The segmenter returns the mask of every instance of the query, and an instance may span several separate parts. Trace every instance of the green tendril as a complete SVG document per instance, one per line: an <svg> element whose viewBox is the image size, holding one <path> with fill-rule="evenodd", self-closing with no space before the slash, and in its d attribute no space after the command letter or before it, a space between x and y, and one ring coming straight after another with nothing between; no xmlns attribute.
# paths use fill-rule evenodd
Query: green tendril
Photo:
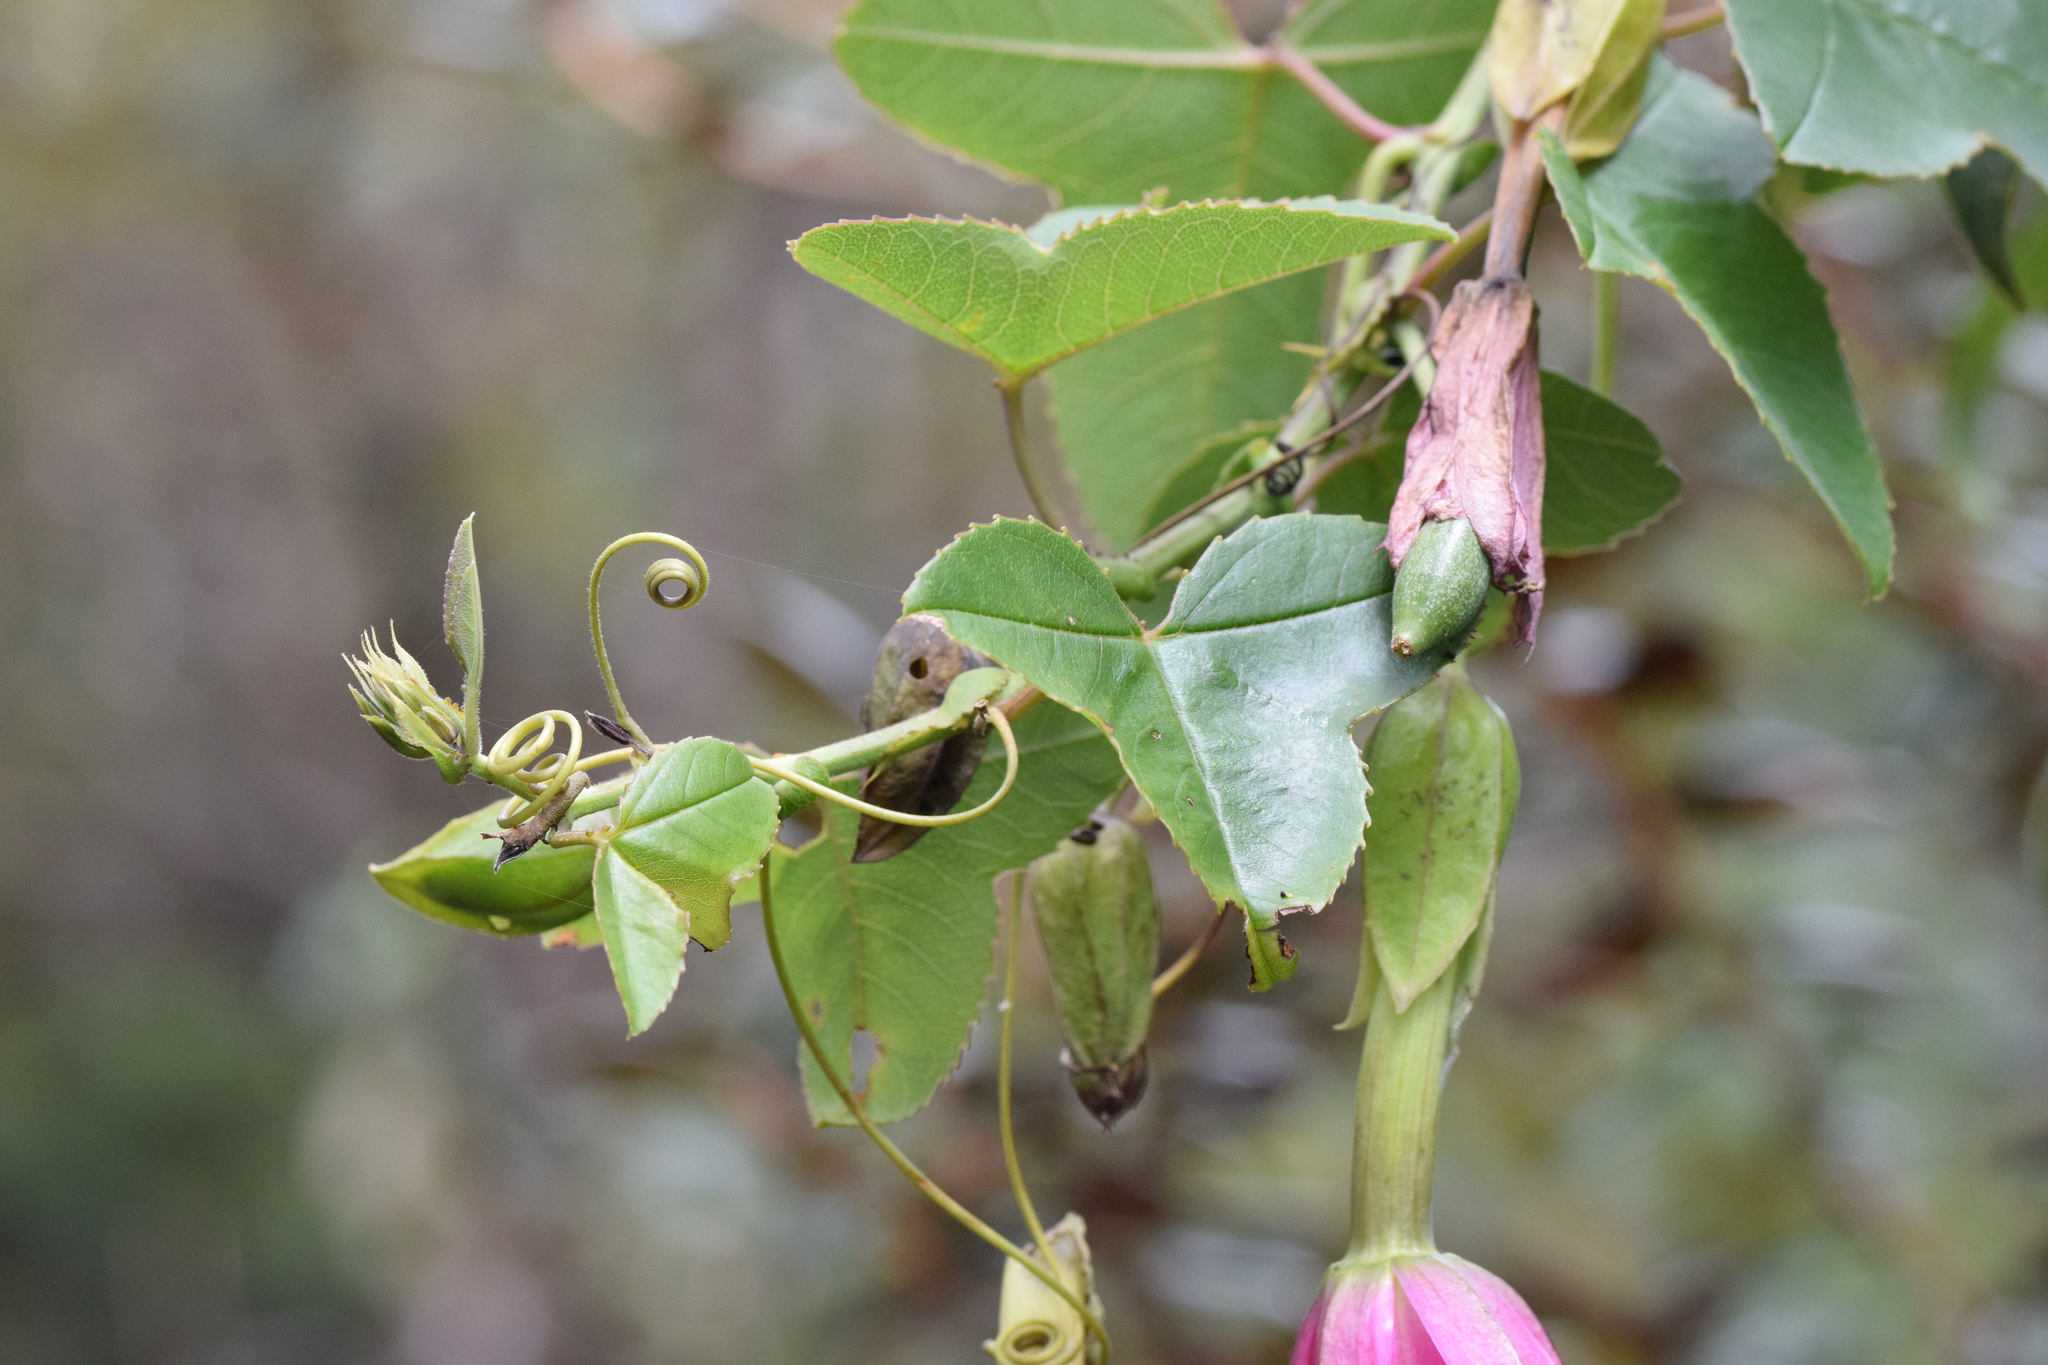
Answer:
<svg viewBox="0 0 2048 1365"><path fill-rule="evenodd" d="M654 748L653 742L631 716L617 686L603 636L598 589L605 566L618 551L635 544L661 544L680 551L684 557L655 560L646 570L642 580L648 596L656 605L673 610L686 609L702 601L708 589L709 568L701 554L686 541L662 533L640 532L613 541L598 557L590 574L588 596L592 640L598 667L617 722L645 747ZM671 597L666 590L671 584L681 585L681 593Z"/></svg>
<svg viewBox="0 0 2048 1365"><path fill-rule="evenodd" d="M479 765L487 779L515 792L497 819L501 827L509 828L521 824L547 805L565 786L571 775L597 763L581 764L582 727L575 717L566 711L552 710L530 715L501 735ZM553 748L558 721L569 729L566 752L548 752ZM520 786L529 790L523 795Z"/></svg>
<svg viewBox="0 0 2048 1365"><path fill-rule="evenodd" d="M787 782L858 813L897 824L934 828L964 824L980 818L1004 800L1013 788L1019 769L1019 755L1014 734L1009 721L1001 709L983 704L982 711L1002 737L1006 754L1006 771L1001 785L987 800L970 810L931 816L923 816L890 809L859 800L767 758L748 756L756 773Z"/></svg>

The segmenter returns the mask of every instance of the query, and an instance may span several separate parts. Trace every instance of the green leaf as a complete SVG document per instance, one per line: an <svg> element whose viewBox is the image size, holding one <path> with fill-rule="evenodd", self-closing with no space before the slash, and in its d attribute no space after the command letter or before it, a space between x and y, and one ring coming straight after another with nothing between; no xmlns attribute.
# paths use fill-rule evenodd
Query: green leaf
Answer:
<svg viewBox="0 0 2048 1365"><path fill-rule="evenodd" d="M1540 376L1546 452L1543 540L1548 554L1568 555L1608 549L1645 528L1677 499L1683 480L1664 457L1660 443L1645 424L1617 404L1557 373L1546 371ZM1404 438L1420 408L1411 388L1391 401L1380 433L1387 443L1374 453L1334 473L1318 492L1317 510L1385 520L1402 475Z"/></svg>
<svg viewBox="0 0 2048 1365"><path fill-rule="evenodd" d="M1417 240L1450 240L1452 230L1432 218L1387 206L1327 198L1278 203L1207 203L1122 210L1054 237L1002 224L917 218L829 224L807 232L791 248L800 265L941 340L980 357L1013 382L1165 313L1242 288L1381 247Z"/></svg>
<svg viewBox="0 0 2048 1365"><path fill-rule="evenodd" d="M1176 474L1213 440L1227 447L1216 452L1216 464L1243 439L1235 429L1284 414L1301 390L1311 364L1309 357L1281 349L1284 342L1314 343L1323 299L1323 274L1304 272L1185 309L1072 357L1048 373L1059 436L1069 472L1096 528L1114 552L1127 549L1161 519L1153 510ZM1168 515L1209 490L1206 475L1199 490L1163 509Z"/></svg>
<svg viewBox="0 0 2048 1365"><path fill-rule="evenodd" d="M1115 790L1121 775L1114 752L1089 720L1043 702L1015 723L1021 759L1017 785L994 811L968 824L933 829L924 839L884 863L852 863L859 817L832 803L822 803L823 833L797 851L777 844L769 862L777 928L792 987L815 1024L841 1078L855 1081L850 1047L856 1030L865 1030L877 1044L877 1056L864 1078L863 1107L877 1123L897 1121L919 1110L956 1067L986 992L997 909L992 882L1000 872L1020 868L1055 846ZM820 1125L854 1121L807 1054L801 1059L811 1113ZM998 785L1005 762L995 744L961 801L960 809L981 803Z"/></svg>
<svg viewBox="0 0 2048 1365"><path fill-rule="evenodd" d="M637 773L621 799L616 820L594 869L595 908L632 1035L645 1030L665 1008L676 987L690 937L715 951L730 937L729 906L734 890L765 857L779 823L773 788L755 776L744 752L716 738L692 738L664 747Z"/></svg>
<svg viewBox="0 0 2048 1365"><path fill-rule="evenodd" d="M455 538L445 574L443 612L444 638L464 669L463 689L465 724L465 741L473 760L476 746L484 654L483 623L479 581L473 541L473 513L462 522Z"/></svg>
<svg viewBox="0 0 2048 1365"><path fill-rule="evenodd" d="M1673 503L1682 491L1683 479L1665 458L1659 440L1639 418L1601 395L1561 375L1545 371L1540 378L1547 455L1543 536L1546 553L1569 555L1607 549L1644 529Z"/></svg>
<svg viewBox="0 0 2048 1365"><path fill-rule="evenodd" d="M1389 710L1376 727L1365 751L1374 786L1370 804L1372 819L1362 863L1364 894L1373 952L1398 1009L1404 1009L1448 968L1479 924L1492 896L1519 788L1517 759L1506 719L1458 670L1449 669Z"/></svg>
<svg viewBox="0 0 2048 1365"><path fill-rule="evenodd" d="M1988 141L2007 148L2035 180L2048 185L2048 27L2035 5L2007 0L1727 0L1728 26L1765 126L1789 162L1885 176L1932 176L1966 161Z"/></svg>
<svg viewBox="0 0 2048 1365"><path fill-rule="evenodd" d="M1945 176L1945 188L1958 222L1979 263L2008 300L2019 303L2022 291L2013 271L2008 244L2008 224L2018 182L2018 167L2009 155L1989 147Z"/></svg>
<svg viewBox="0 0 2048 1365"><path fill-rule="evenodd" d="M1247 43L1217 0L868 0L847 15L836 49L840 63L864 96L924 136L1056 189L1068 204L1132 202L1163 186L1171 200L1329 193L1359 169L1363 145L1259 48ZM1436 116L1486 34L1492 0L1319 0L1288 24L1282 34L1374 113L1396 123L1421 123Z"/></svg>
<svg viewBox="0 0 2048 1365"><path fill-rule="evenodd" d="M1793 241L1754 202L1755 191L1772 174L1772 148L1753 120L1712 83L1660 59L1654 65L1641 118L1617 154L1581 177L1554 138L1539 133L1550 176L1580 249L1592 267L1648 277L1671 293L1704 330L1789 456L1817 491L1863 563L1870 594L1879 596L1889 584L1894 541L1881 466L1850 384L1823 293Z"/></svg>
<svg viewBox="0 0 2048 1365"><path fill-rule="evenodd" d="M1260 989L1291 972L1291 953L1277 934L1280 913L1326 905L1347 871L1364 827L1366 784L1348 730L1357 719L1394 701L1426 680L1438 660L1401 660L1388 649L1391 572L1383 552L1384 527L1348 518L1295 514L1250 522L1210 548L1176 590L1171 614L1156 630L1146 631L1078 544L1035 522L999 520L968 531L920 571L905 598L906 610L937 613L960 641L999 660L1059 701L1100 721L1141 792L1150 800L1214 898L1243 907Z"/></svg>
<svg viewBox="0 0 2048 1365"><path fill-rule="evenodd" d="M540 845L493 873L493 860L501 844L483 836L500 831L496 818L503 802L493 802L490 806L449 822L431 837L393 860L368 868L380 886L395 899L425 915L467 929L509 937L543 932L586 915L593 906L591 886L593 849Z"/></svg>

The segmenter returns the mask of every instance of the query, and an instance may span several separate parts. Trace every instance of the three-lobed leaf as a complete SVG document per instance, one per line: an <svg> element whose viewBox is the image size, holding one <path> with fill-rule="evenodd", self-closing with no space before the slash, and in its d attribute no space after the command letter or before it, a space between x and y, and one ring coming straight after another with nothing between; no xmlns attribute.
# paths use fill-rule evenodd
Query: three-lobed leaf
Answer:
<svg viewBox="0 0 2048 1365"><path fill-rule="evenodd" d="M1884 176L1932 176L1967 161L1987 141L2008 149L2035 180L2048 185L2048 28L2037 6L2016 0L1727 0L1727 19L1736 52L1766 128L1789 162Z"/></svg>
<svg viewBox="0 0 2048 1365"><path fill-rule="evenodd" d="M690 938L715 951L730 937L729 907L734 890L766 856L778 825L778 806L772 788L756 776L744 752L723 741L699 736L664 747L640 769L621 798L617 818L592 871L597 919L632 1035L644 1031L666 1007L679 981Z"/></svg>
<svg viewBox="0 0 2048 1365"><path fill-rule="evenodd" d="M1672 293L1724 357L1764 421L1823 500L1862 562L1871 595L1881 594L1889 584L1894 538L1881 466L1850 383L1823 293L1794 242L1755 202L1754 195L1773 170L1773 149L1752 116L1736 108L1717 86L1660 58L1654 65L1640 119L1618 153L1582 175L1553 137L1538 135L1558 199L1589 266L1647 277Z"/></svg>
<svg viewBox="0 0 2048 1365"><path fill-rule="evenodd" d="M1604 550L1640 531L1672 505L1682 490L1683 480L1665 458L1659 441L1641 420L1607 398L1553 371L1540 375L1546 457L1543 536L1546 554L1567 555ZM1384 520L1403 474L1403 435L1413 423L1420 406L1410 390L1391 401L1380 433L1384 443L1369 455L1335 471L1317 493L1318 510Z"/></svg>
<svg viewBox="0 0 2048 1365"><path fill-rule="evenodd" d="M1359 169L1362 144L1300 85L1281 72L1268 51L1247 41L1217 0L868 0L848 13L836 49L840 64L866 98L924 136L987 163L1050 185L1069 204L1132 202L1161 188L1171 200L1331 193ZM1312 0L1275 37L1303 52L1354 98L1392 123L1421 123L1436 116L1486 34L1493 0Z"/></svg>
<svg viewBox="0 0 2048 1365"><path fill-rule="evenodd" d="M906 609L938 614L961 642L994 657L1062 703L1095 718L1213 896L1244 908L1256 985L1262 989L1292 972L1291 955L1277 929L1281 913L1326 905L1345 875L1364 829L1366 784L1349 731L1354 722L1419 686L1441 660L1398 658L1388 647L1392 573L1382 548L1385 528L1346 517L1293 514L1249 523L1211 546L1177 588L1166 620L1147 631L1078 544L1038 523L1002 520L966 532L920 571L905 598Z"/></svg>
<svg viewBox="0 0 2048 1365"><path fill-rule="evenodd" d="M917 218L829 224L809 231L791 246L798 263L910 324L991 364L1007 380L1015 381L1163 314L1282 276L1407 241L1448 239L1454 234L1435 219L1389 206L1331 199L1274 203L1205 203L1127 210L1059 232L1057 223L1044 233L995 223Z"/></svg>
<svg viewBox="0 0 2048 1365"><path fill-rule="evenodd" d="M874 1122L891 1123L918 1111L956 1067L986 992L997 909L992 880L1002 872L1023 867L1073 831L1116 787L1122 775L1114 752L1089 720L1043 701L1016 722L1020 775L1010 795L990 813L966 824L934 829L914 845L882 863L853 863L859 817L824 802L822 833L797 851L777 844L768 863L778 936L789 978L801 1008L808 1011L840 1077L862 1089L863 1108ZM801 1060L811 1113L820 1124L850 1124L853 1119L807 1053ZM1000 781L1004 760L994 745L961 801L962 809L986 800ZM856 1030L869 1034L877 1051L864 1077L854 1075L852 1043Z"/></svg>

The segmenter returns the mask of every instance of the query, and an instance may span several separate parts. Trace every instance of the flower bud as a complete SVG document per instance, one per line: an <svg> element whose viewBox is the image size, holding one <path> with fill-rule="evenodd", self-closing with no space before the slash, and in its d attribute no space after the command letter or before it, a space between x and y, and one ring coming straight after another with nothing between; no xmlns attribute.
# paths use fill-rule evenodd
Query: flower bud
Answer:
<svg viewBox="0 0 2048 1365"><path fill-rule="evenodd" d="M362 636L363 657L344 657L357 682L349 690L365 720L388 745L408 758L433 760L446 782L460 783L469 771L462 744L463 720L461 709L438 693L417 661L392 637L393 654L386 654L371 631Z"/></svg>
<svg viewBox="0 0 2048 1365"><path fill-rule="evenodd" d="M1101 1346L1089 1336L1083 1320L1073 1307L1022 1264L1006 1259L1002 1285L997 1338L984 1343L984 1350L1001 1365L1088 1365L1100 1359ZM1069 1213L1046 1232L1056 1260L1053 1271L1101 1321L1102 1305L1095 1292L1085 1223L1077 1214ZM1044 1264L1036 1248L1026 1251L1033 1261Z"/></svg>
<svg viewBox="0 0 2048 1365"><path fill-rule="evenodd" d="M939 706L954 679L967 670L991 666L991 660L953 640L936 617L917 613L899 620L882 639L869 694L859 714L864 731L881 728ZM973 779L986 746L986 735L967 731L875 765L866 778L860 798L871 804L916 815L938 815L951 811ZM861 817L853 862L879 862L907 849L926 832L925 828L892 823L870 815Z"/></svg>
<svg viewBox="0 0 2048 1365"><path fill-rule="evenodd" d="M1143 837L1129 824L1109 816L1091 821L1029 867L1026 880L1038 932L1051 972L1054 994L1066 1047L1062 1057L1079 1100L1107 1129L1141 1100L1148 1078L1145 1044L1152 1006L1151 985L1158 957L1159 918Z"/></svg>
<svg viewBox="0 0 2048 1365"><path fill-rule="evenodd" d="M1390 514L1386 548L1397 569L1404 563L1426 522L1468 520L1491 568L1493 584L1516 597L1514 616L1519 643L1532 642L1545 581L1541 526L1545 463L1533 294L1520 278L1502 275L1458 284L1431 341L1437 367L1426 401L1407 441L1405 473Z"/></svg>
<svg viewBox="0 0 2048 1365"><path fill-rule="evenodd" d="M1366 1264L1339 1263L1331 1269L1299 1332L1290 1365L1558 1365L1559 1358L1537 1320L1513 1288L1477 1265L1453 1255L1434 1253L1396 1257Z"/></svg>

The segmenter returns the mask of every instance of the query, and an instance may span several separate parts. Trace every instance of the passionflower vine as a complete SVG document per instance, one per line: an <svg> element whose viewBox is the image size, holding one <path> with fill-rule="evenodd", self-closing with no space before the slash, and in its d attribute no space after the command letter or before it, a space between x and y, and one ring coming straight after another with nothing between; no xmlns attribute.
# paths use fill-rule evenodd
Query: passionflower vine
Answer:
<svg viewBox="0 0 2048 1365"><path fill-rule="evenodd" d="M1290 1365L1557 1365L1559 1358L1533 1314L1510 1285L1478 1266L1450 1254L1407 1255L1365 1264L1341 1263L1331 1269L1297 1339Z"/></svg>
<svg viewBox="0 0 2048 1365"><path fill-rule="evenodd" d="M1498 871L1519 796L1519 766L1506 720L1454 663L1387 712L1366 748L1375 783L1362 880L1367 921L1357 990L1343 1027L1366 1027L1357 1088L1349 1245L1331 1268L1297 1338L1291 1365L1557 1365L1558 1357L1528 1306L1505 1282L1470 1261L1439 1251L1433 1238L1432 1201L1440 1102L1459 1027L1481 985L1490 940ZM1416 858L1433 871L1425 886L1412 873ZM1381 838L1400 855L1371 846Z"/></svg>
<svg viewBox="0 0 2048 1365"><path fill-rule="evenodd" d="M1518 643L1532 641L1545 587L1541 528L1545 465L1534 297L1519 275L1505 272L1458 285L1437 326L1431 348L1437 367L1420 415L1408 437L1404 477L1392 507L1386 544L1392 564L1399 568L1426 522L1468 520L1490 567L1494 585L1514 596Z"/></svg>

